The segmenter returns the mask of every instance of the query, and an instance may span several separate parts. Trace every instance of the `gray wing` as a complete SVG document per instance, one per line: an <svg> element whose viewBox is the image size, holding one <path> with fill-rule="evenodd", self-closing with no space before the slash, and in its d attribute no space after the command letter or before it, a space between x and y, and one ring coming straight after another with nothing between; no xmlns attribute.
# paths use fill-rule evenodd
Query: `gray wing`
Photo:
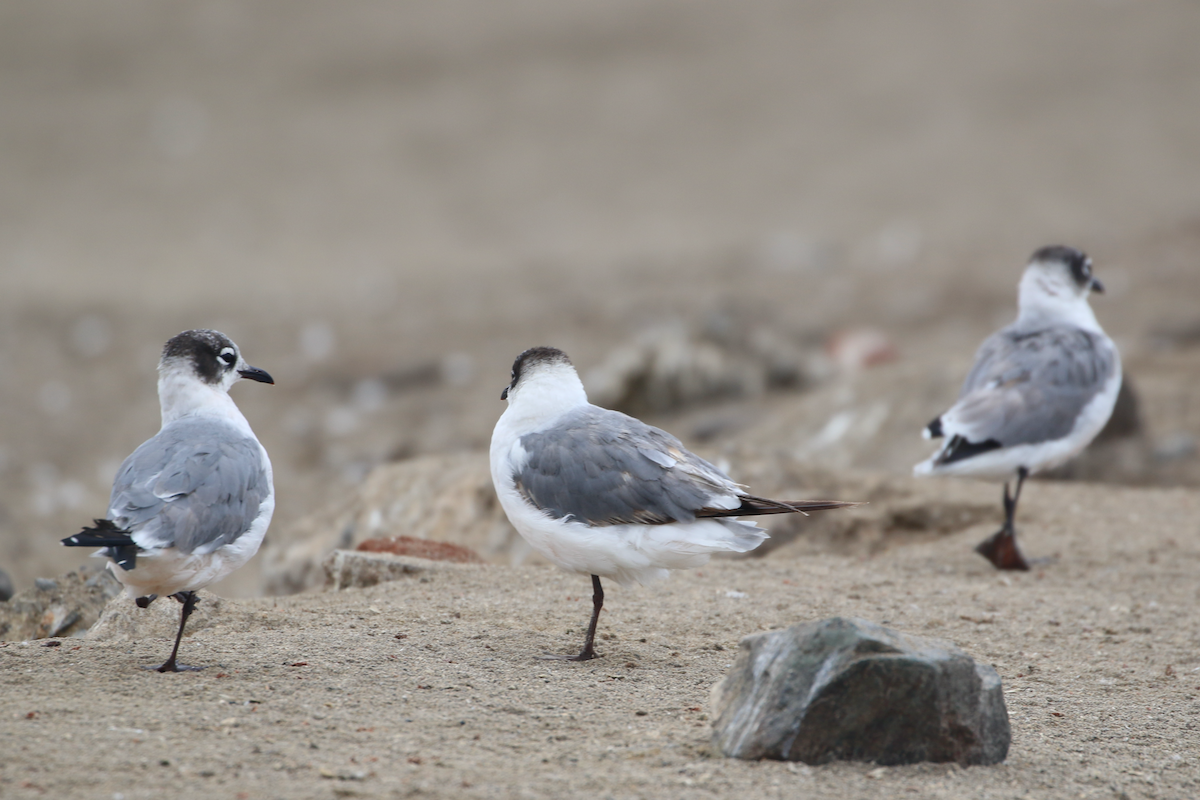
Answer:
<svg viewBox="0 0 1200 800"><path fill-rule="evenodd" d="M686 450L674 436L621 413L590 406L568 413L554 428L520 437L520 443L528 457L513 476L518 489L528 501L557 518L571 517L595 526L635 523L656 524L692 521L705 507L738 507L737 485L713 465Z"/></svg>
<svg viewBox="0 0 1200 800"><path fill-rule="evenodd" d="M117 525L130 531L135 542L144 549L174 547L185 553L208 553L235 540L249 529L271 487L259 444L238 430L211 420L188 420L174 423L146 442L125 460L118 472L110 499L109 516Z"/></svg>
<svg viewBox="0 0 1200 800"><path fill-rule="evenodd" d="M993 334L982 345L960 392L958 403L941 417L943 430L949 436L959 435L971 442L980 443L991 440L1002 446L1041 442L1066 437L1071 431L1081 410L1103 387L1116 368L1116 351L1107 337L1073 327L1055 327L1024 331L1010 327Z"/></svg>

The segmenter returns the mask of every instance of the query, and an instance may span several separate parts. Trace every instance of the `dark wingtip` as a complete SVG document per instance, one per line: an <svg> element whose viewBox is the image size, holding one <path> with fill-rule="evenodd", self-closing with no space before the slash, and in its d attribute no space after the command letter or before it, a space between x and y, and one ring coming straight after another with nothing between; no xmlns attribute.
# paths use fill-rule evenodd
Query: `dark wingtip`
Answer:
<svg viewBox="0 0 1200 800"><path fill-rule="evenodd" d="M801 513L812 511L832 510L842 508L854 507L867 504L867 501L790 501L785 504L789 506L795 511Z"/></svg>
<svg viewBox="0 0 1200 800"><path fill-rule="evenodd" d="M940 416L931 421L926 427L926 431L929 438L940 438L944 436L941 418Z"/></svg>
<svg viewBox="0 0 1200 800"><path fill-rule="evenodd" d="M741 495L741 507L734 509L722 509L708 508L700 509L695 512L696 517L717 517L752 516L791 513L799 513L807 516L808 512L830 510L863 505L863 502L814 500L781 501L749 495Z"/></svg>
<svg viewBox="0 0 1200 800"><path fill-rule="evenodd" d="M110 520L104 519L96 519L92 528L86 527L76 534L61 540L62 545L72 547L95 547L104 549L104 554L127 571L135 568L137 554L140 548L133 542L129 531L122 529Z"/></svg>
<svg viewBox="0 0 1200 800"><path fill-rule="evenodd" d="M941 465L964 460L989 451L1004 447L1000 442L994 439L989 439L979 443L970 442L963 436L955 435L937 457L936 464Z"/></svg>

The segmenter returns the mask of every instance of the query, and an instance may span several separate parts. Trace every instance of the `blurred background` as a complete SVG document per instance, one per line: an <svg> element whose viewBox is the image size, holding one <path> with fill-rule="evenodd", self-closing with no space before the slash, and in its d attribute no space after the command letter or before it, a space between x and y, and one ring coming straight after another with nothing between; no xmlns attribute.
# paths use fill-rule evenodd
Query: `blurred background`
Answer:
<svg viewBox="0 0 1200 800"><path fill-rule="evenodd" d="M596 401L647 416L711 457L755 451L799 463L901 476L930 450L918 430L953 397L981 338L1015 315L1015 285L1031 251L1058 242L1088 250L1110 291L1092 305L1122 350L1133 390L1109 442L1059 476L1151 485L1200 485L1200 4L1103 0L971 2L696 2L692 0L443 0L439 2L140 2L48 0L0 5L0 564L19 590L86 560L57 542L103 512L118 463L159 427L154 368L163 341L186 327L217 327L278 385L239 384L232 393L274 459L278 505L267 548L286 540L297 521L355 491L378 464L485 450L514 355L532 344L554 344L571 354ZM222 591L258 593L260 557ZM737 462L732 468L769 482L780 471Z"/></svg>

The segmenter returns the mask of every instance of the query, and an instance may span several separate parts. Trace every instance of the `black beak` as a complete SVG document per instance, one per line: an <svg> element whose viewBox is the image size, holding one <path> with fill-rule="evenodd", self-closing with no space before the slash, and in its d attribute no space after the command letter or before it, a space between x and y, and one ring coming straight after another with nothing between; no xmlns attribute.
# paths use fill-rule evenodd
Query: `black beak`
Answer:
<svg viewBox="0 0 1200 800"><path fill-rule="evenodd" d="M502 392L501 395L501 399L503 400L507 400L508 395L509 391L509 387L505 387Z"/></svg>
<svg viewBox="0 0 1200 800"><path fill-rule="evenodd" d="M273 385L275 383L271 375L264 370L254 367L248 367L237 372L243 377L255 381Z"/></svg>
<svg viewBox="0 0 1200 800"><path fill-rule="evenodd" d="M1090 283L1090 287L1091 291L1101 294L1105 293L1105 289L1102 283L1098 279L1092 278Z"/></svg>

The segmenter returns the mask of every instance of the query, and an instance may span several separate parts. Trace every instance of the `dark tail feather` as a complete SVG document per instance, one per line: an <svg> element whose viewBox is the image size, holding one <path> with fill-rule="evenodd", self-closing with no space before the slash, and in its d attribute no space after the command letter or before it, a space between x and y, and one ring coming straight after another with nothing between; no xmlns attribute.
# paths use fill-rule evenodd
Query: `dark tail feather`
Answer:
<svg viewBox="0 0 1200 800"><path fill-rule="evenodd" d="M969 442L965 437L955 434L937 456L935 463L941 465L960 461L1002 447L1001 443L994 439L988 439L980 443Z"/></svg>
<svg viewBox="0 0 1200 800"><path fill-rule="evenodd" d="M863 503L855 502L815 500L789 501L780 501L748 495L742 495L742 505L734 509L725 509L705 508L696 512L696 517L720 517L749 516L791 513L799 513L806 514L811 511L821 511L861 505Z"/></svg>
<svg viewBox="0 0 1200 800"><path fill-rule="evenodd" d="M66 546L93 547L120 547L134 545L130 532L118 527L111 520L103 519L94 519L95 527L85 527L77 534L62 540L62 544Z"/></svg>
<svg viewBox="0 0 1200 800"><path fill-rule="evenodd" d="M95 519L95 527L85 527L77 534L62 540L63 546L78 547L93 547L106 548L105 554L125 570L132 570L136 564L136 555L139 549L132 539L129 531L120 528L109 519Z"/></svg>

